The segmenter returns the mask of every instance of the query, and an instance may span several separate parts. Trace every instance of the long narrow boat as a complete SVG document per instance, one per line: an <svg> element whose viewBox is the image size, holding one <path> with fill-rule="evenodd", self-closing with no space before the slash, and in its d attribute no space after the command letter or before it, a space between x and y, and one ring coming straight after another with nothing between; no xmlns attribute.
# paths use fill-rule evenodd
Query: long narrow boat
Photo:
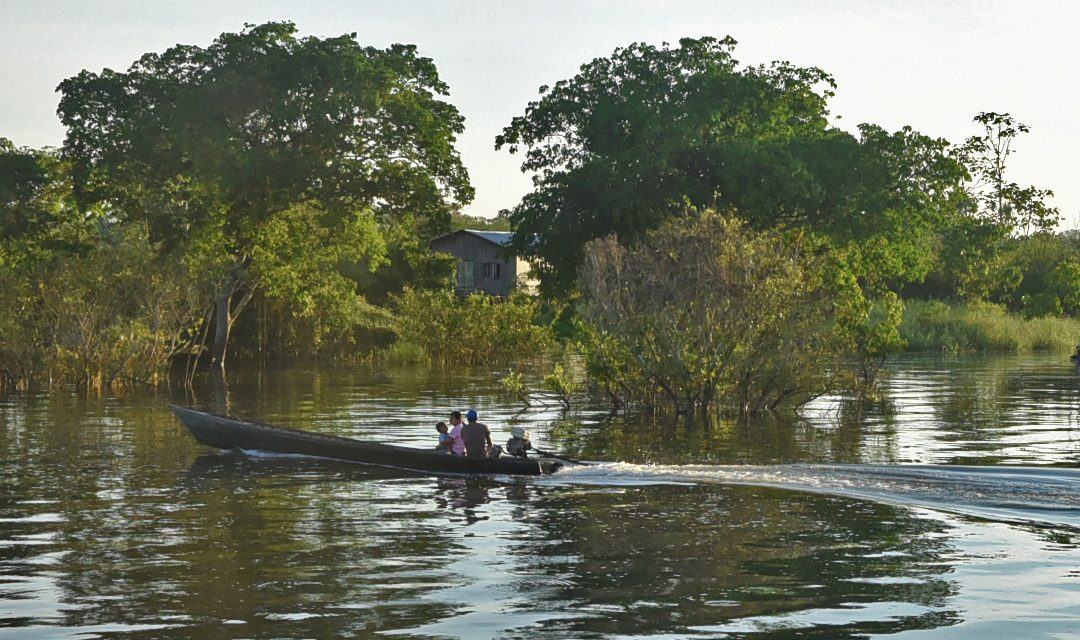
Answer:
<svg viewBox="0 0 1080 640"><path fill-rule="evenodd" d="M563 465L560 461L548 459L527 459L505 456L498 458L473 458L449 455L435 451L401 446L366 442L350 438L320 434L293 428L274 426L195 410L169 404L170 408L198 441L209 446L224 449L254 450L277 453L305 455L389 467L436 473L461 474L491 474L532 475L551 474Z"/></svg>

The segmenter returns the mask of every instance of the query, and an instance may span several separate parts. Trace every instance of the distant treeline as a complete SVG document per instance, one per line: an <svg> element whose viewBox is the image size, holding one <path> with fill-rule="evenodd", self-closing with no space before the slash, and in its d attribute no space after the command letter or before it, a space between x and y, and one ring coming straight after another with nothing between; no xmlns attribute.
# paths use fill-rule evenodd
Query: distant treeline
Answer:
<svg viewBox="0 0 1080 640"><path fill-rule="evenodd" d="M724 408L746 412L770 411L829 391L867 388L885 356L909 344L900 331L906 300L921 299L1004 309L1027 317L1074 316L1080 308L1080 237L1055 232L1059 212L1046 203L1052 192L1011 182L1007 165L1016 140L1029 129L1007 113L979 113L971 137L957 145L907 127L894 131L863 123L854 134L830 125L828 107L836 83L824 70L781 63L747 68L736 63L733 39L683 39L678 46L635 44L584 64L577 75L548 86L497 136L496 145L522 157L535 189L494 220L461 215L474 192L455 145L465 125L433 63L408 45L365 47L352 37L299 37L292 23L269 23L222 35L207 47L182 45L142 56L126 71L83 72L61 82L59 116L68 131L62 149L25 149L0 138L0 364L4 386L68 383L84 388L153 384L208 368L224 373L226 358L357 357L391 349L396 355L481 365L543 355L559 340L584 354L591 385L618 405L688 412ZM429 250L429 239L457 228L514 229L513 251L533 261L542 297L453 299L454 259ZM935 347L927 328L918 345Z"/></svg>

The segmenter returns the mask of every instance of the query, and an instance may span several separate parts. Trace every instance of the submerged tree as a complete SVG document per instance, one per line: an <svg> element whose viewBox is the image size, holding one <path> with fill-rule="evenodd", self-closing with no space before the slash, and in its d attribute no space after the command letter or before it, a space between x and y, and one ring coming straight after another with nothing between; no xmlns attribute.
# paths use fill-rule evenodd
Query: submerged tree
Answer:
<svg viewBox="0 0 1080 640"><path fill-rule="evenodd" d="M708 211L671 220L641 240L623 245L614 236L589 243L582 272L584 347L591 376L619 402L671 407L683 414L721 405L733 407L743 414L772 411L786 403L796 405L834 387L850 344L835 320L835 309L860 292L853 283L835 279L835 267L813 239L801 233L753 232L735 218Z"/></svg>
<svg viewBox="0 0 1080 640"><path fill-rule="evenodd" d="M0 218L4 223L0 241L0 367L5 385L27 385L46 379L83 389L108 387L119 381L153 384L161 377L170 356L178 352L202 314L201 292L208 290L177 255L159 255L142 225L121 225L94 209L80 210L74 203L68 166L53 151L16 149L0 140Z"/></svg>
<svg viewBox="0 0 1080 640"><path fill-rule="evenodd" d="M471 199L473 191L454 144L464 122L455 108L438 97L448 93L431 60L419 56L414 46L393 45L386 49L360 46L352 34L333 38L298 37L292 23L268 23L218 37L208 48L180 44L163 52L146 54L125 71L83 72L62 82L59 113L68 130L63 153L73 164L77 200L84 204L99 203L117 223L144 222L156 247L197 256L191 260L213 273L214 363L223 370L230 330L237 315L260 286L296 305L355 304L340 281L329 282L342 261L378 264L384 248L374 236L381 227L404 224L433 229L446 227L451 211ZM290 251L287 262L280 234L303 233L305 251Z"/></svg>
<svg viewBox="0 0 1080 640"><path fill-rule="evenodd" d="M50 219L59 211L63 196L53 192L54 177L50 168L59 165L49 154L18 148L9 140L0 137L0 375L0 386L14 386L22 384L43 367L46 346L43 328L40 321L40 299L35 285L42 280L43 265L50 260L57 249L50 238L42 237L41 230L49 226Z"/></svg>
<svg viewBox="0 0 1080 640"><path fill-rule="evenodd" d="M447 365L500 365L544 357L553 350L554 340L550 327L534 322L539 310L536 298L517 292L505 299L481 293L474 293L464 301L469 313L462 313L462 303L451 289L445 287L440 290L425 291L408 288L393 299L396 315L393 329L401 347L417 349L432 361Z"/></svg>

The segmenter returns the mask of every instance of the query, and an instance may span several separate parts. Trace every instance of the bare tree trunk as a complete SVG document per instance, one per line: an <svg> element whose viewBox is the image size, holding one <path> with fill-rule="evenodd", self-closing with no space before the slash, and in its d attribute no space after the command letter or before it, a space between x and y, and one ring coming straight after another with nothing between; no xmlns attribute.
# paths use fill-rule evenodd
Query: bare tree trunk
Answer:
<svg viewBox="0 0 1080 640"><path fill-rule="evenodd" d="M227 349L232 326L242 310L253 296L256 288L254 283L247 282L247 271L251 259L243 258L230 271L216 293L214 301L215 313L215 335L212 353L211 368L224 374ZM238 293L241 297L234 306L233 299Z"/></svg>
<svg viewBox="0 0 1080 640"><path fill-rule="evenodd" d="M231 305L232 291L219 291L215 297L215 328L211 364L212 369L224 372L228 341L233 320Z"/></svg>
<svg viewBox="0 0 1080 640"><path fill-rule="evenodd" d="M213 385L213 400L212 404L214 413L221 415L230 415L230 396L228 384L223 369L216 369L210 372Z"/></svg>

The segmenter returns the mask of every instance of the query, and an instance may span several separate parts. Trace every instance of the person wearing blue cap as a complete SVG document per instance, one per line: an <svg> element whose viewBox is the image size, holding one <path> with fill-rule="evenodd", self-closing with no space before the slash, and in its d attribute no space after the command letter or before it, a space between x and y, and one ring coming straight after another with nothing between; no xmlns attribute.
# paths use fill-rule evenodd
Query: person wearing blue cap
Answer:
<svg viewBox="0 0 1080 640"><path fill-rule="evenodd" d="M473 409L469 409L466 415L467 423L461 431L461 438L464 442L468 457L488 457L493 445L490 431L487 425L478 421L478 413Z"/></svg>

